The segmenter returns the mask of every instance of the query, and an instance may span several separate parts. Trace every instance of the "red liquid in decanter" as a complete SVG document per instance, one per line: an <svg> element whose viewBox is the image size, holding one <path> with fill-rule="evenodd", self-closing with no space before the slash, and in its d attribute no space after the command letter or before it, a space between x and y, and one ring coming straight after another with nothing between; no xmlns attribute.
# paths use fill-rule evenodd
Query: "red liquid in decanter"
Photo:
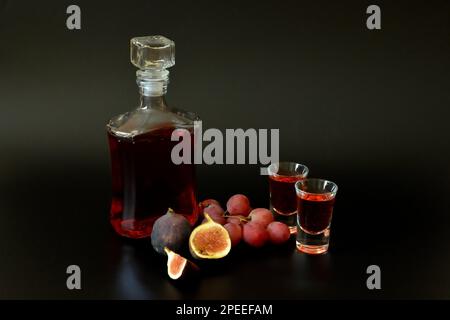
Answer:
<svg viewBox="0 0 450 320"><path fill-rule="evenodd" d="M175 127L162 127L136 136L123 138L115 135L109 130L108 135L112 166L112 198L110 220L116 232L123 236L133 238L142 238L151 236L153 223L170 208L176 212L184 215L192 225L197 221L198 215L196 199L195 170L194 164L174 164L171 158L171 150L179 141L171 141L171 135ZM191 130L191 142L193 142L193 134Z"/></svg>

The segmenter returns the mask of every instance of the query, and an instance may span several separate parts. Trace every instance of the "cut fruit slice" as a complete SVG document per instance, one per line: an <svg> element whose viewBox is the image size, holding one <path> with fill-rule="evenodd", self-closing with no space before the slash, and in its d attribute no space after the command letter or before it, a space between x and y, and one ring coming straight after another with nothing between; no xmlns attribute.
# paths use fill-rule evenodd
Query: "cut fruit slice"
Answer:
<svg viewBox="0 0 450 320"><path fill-rule="evenodd" d="M188 275L199 270L198 266L192 262L178 254L170 250L169 248L165 247L164 250L168 256L167 267L167 271L170 278L174 280L177 280L181 278L185 278Z"/></svg>
<svg viewBox="0 0 450 320"><path fill-rule="evenodd" d="M192 256L198 259L217 259L225 257L229 252L231 248L231 241L227 230L221 225L217 223L205 212L206 222L196 227L192 232L189 239L189 246Z"/></svg>

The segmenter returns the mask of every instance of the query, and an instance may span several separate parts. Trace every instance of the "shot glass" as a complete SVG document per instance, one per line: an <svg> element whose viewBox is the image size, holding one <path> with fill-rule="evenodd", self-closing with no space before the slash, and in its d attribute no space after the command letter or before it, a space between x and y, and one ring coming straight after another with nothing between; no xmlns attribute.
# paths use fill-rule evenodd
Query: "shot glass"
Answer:
<svg viewBox="0 0 450 320"><path fill-rule="evenodd" d="M296 244L299 251L311 254L321 254L328 252L330 233L330 227L335 199L338 188L336 184L330 181L321 179L304 179L296 183L295 187L298 200L297 215L297 233Z"/></svg>
<svg viewBox="0 0 450 320"><path fill-rule="evenodd" d="M291 232L294 233L297 231L296 221L297 207L297 199L295 187L295 183L304 179L308 176L309 169L304 165L292 162L280 162L269 165L268 171L270 195L270 208L274 216L275 220L287 224Z"/></svg>

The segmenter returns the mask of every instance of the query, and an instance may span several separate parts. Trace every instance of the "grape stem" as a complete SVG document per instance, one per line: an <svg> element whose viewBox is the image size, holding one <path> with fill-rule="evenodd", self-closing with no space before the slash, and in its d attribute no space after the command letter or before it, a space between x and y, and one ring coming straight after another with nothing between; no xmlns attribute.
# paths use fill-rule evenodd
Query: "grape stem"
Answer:
<svg viewBox="0 0 450 320"><path fill-rule="evenodd" d="M242 215L230 215L228 211L226 210L223 215L226 218L230 217L234 217L239 218L241 222L246 222L250 221L250 218L248 217L246 217Z"/></svg>

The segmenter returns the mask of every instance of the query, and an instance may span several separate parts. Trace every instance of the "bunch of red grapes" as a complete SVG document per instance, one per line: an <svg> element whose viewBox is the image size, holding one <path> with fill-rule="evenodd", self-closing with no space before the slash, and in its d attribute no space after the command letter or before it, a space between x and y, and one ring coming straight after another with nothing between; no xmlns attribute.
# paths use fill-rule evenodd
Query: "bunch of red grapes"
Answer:
<svg viewBox="0 0 450 320"><path fill-rule="evenodd" d="M201 212L205 212L216 222L224 226L228 232L231 240L232 246L236 246L242 240L249 245L253 247L263 247L266 243L281 244L289 240L290 236L290 232L288 226L284 223L275 221L271 211L265 208L260 208L252 209L248 198L244 195L240 194L236 194L229 198L226 205L227 212L222 208L219 202L213 199L209 199L201 202L200 205Z"/></svg>

